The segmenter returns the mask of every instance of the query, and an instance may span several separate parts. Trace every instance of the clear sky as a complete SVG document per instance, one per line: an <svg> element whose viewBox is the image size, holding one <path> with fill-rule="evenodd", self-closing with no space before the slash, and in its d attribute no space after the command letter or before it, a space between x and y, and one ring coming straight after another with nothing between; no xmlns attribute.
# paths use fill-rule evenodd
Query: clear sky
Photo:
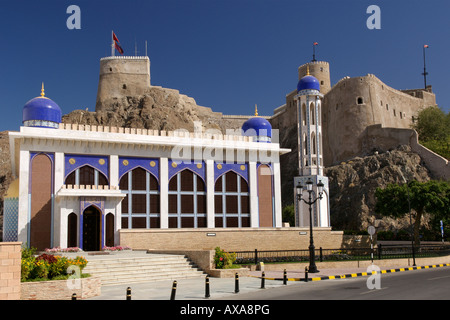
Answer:
<svg viewBox="0 0 450 320"><path fill-rule="evenodd" d="M272 115L275 108L285 103L285 95L296 88L298 67L312 59L312 44L317 41L316 58L330 63L332 85L345 76L355 77L373 73L388 85L397 89L423 88L423 44L430 45L426 52L428 77L427 83L432 85L440 107L449 113L450 107L449 73L450 69L450 0L419 0L318 0L314 1L298 0L107 0L0 0L0 106L3 115L0 119L0 130L18 130L22 120L22 108L26 102L40 94L41 82L45 83L46 96L55 101L65 114L77 109L95 110L100 58L111 54L111 29L115 32L121 43L126 55L135 55L135 43L139 54L144 56L146 40L151 64L151 81L153 85L176 89L195 99L198 104L226 114L252 114L257 103L260 115ZM366 23L371 14L365 13L370 5L378 5L381 11L381 29L368 29ZM66 23L71 14L66 12L69 5L76 5L81 9L80 29L68 29Z"/></svg>

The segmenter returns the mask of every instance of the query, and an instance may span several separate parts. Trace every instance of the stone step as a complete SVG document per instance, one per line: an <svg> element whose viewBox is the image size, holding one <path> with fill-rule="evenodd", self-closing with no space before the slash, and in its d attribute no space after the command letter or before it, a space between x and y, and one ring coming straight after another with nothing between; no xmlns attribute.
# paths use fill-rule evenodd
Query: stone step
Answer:
<svg viewBox="0 0 450 320"><path fill-rule="evenodd" d="M136 257L119 257L121 255L105 257L97 257L88 259L88 265L84 268L83 272L99 276L103 285L109 285L142 282L147 281L170 280L199 277L207 275L198 268L183 255L167 255L153 254Z"/></svg>

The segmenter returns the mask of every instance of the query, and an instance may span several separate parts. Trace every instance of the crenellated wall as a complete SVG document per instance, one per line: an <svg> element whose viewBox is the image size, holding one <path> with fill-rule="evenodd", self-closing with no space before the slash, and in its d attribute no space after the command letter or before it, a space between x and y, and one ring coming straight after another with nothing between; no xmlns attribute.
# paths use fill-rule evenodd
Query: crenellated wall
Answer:
<svg viewBox="0 0 450 320"><path fill-rule="evenodd" d="M323 140L325 152L325 166L335 164L355 156L364 154L363 145L364 133L367 127L378 124L384 127L397 128L411 128L413 119L421 108L427 107L436 104L434 93L426 92L420 97L414 96L389 87L371 73L363 77L343 78L325 95L323 103L323 119L324 133Z"/></svg>

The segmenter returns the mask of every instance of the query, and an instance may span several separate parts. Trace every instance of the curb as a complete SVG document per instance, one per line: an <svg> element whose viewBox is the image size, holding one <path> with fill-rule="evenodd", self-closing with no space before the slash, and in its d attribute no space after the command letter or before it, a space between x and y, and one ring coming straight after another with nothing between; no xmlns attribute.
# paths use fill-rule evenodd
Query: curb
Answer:
<svg viewBox="0 0 450 320"><path fill-rule="evenodd" d="M331 280L336 279L354 278L360 276L366 276L375 274L379 273L377 271L373 271L370 273L366 272L346 274L331 276L327 276L307 278L286 278L287 281L302 281L306 282L307 280L310 281ZM446 264L440 264L423 266L409 267L405 268L391 269L381 270L380 273L382 274L399 272L424 269L435 268L441 267L450 266L450 262ZM286 279L282 278L276 278L264 277L265 280L273 280L282 281ZM263 278L256 276L252 276L250 277Z"/></svg>

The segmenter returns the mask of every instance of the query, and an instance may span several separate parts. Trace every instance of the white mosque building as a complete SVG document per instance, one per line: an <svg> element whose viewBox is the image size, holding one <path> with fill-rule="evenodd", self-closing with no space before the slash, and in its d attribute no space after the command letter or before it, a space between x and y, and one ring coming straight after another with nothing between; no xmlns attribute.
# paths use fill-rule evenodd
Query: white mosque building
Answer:
<svg viewBox="0 0 450 320"><path fill-rule="evenodd" d="M254 116L243 125L242 135L214 135L207 132L170 132L142 129L93 126L61 123L61 108L46 96L43 87L41 95L27 102L23 109L23 124L18 132L9 133L13 174L15 178L6 195L4 205L4 241L20 241L28 246L41 250L54 247L78 247L86 251L100 250L105 246L121 245L119 231L123 229L172 229L181 230L205 228L209 230L231 228L279 228L282 224L281 212L280 167L279 156L291 150L280 148L279 144L271 142L272 129L268 121L261 117ZM307 164L313 170L311 158Z"/></svg>

